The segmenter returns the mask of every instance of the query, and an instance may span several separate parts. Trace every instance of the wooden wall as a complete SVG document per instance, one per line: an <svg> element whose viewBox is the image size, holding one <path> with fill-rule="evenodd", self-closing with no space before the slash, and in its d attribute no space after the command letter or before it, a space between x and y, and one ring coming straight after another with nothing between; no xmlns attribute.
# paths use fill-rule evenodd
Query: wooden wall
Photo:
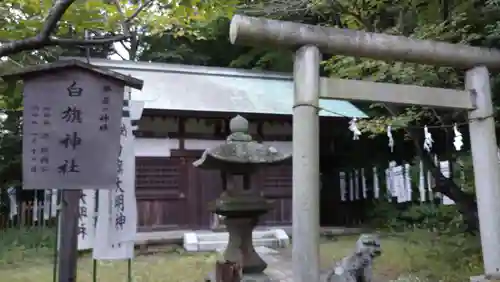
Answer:
<svg viewBox="0 0 500 282"><path fill-rule="evenodd" d="M136 156L136 185L139 219L139 229L144 231L195 228L209 228L213 217L208 210L208 203L216 199L222 191L222 186L220 173L216 171L208 171L195 168L191 163L201 156L203 149L223 142L229 133L228 126L229 118L218 118L152 117L145 116L139 124L138 138L173 138L178 139L177 146L164 153L158 152L152 152L151 156ZM261 223L270 225L291 224L291 195L292 191L291 182L292 169L290 165L265 169L252 177L252 184L257 192L274 201L274 210L262 218ZM291 121L276 121L254 120L250 124L250 132L256 140L267 142L290 140L291 134ZM141 153L148 148L140 148ZM286 150L292 146L285 146Z"/></svg>

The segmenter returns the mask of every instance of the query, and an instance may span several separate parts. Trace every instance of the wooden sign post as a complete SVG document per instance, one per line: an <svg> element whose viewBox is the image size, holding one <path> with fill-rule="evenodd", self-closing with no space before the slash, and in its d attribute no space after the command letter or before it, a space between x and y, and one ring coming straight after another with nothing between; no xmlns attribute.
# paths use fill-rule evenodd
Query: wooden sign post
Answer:
<svg viewBox="0 0 500 282"><path fill-rule="evenodd" d="M24 84L23 105L23 189L63 189L59 252L59 282L76 282L77 250L77 237L80 232L85 232L84 227L78 226L79 204L82 189L113 189L116 184L118 166L116 161L120 152L120 130L125 86L142 89L143 81L122 74L75 60L67 60L50 64L33 66L13 73L2 75L3 80L22 79Z"/></svg>

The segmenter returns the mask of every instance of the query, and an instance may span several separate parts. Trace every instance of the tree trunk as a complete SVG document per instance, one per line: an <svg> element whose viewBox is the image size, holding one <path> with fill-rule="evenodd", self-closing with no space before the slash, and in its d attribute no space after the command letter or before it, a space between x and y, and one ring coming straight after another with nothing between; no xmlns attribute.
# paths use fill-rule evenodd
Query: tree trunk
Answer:
<svg viewBox="0 0 500 282"><path fill-rule="evenodd" d="M433 187L433 191L442 193L455 202L459 211L464 216L464 220L467 225L467 231L473 232L478 230L479 224L478 220L477 207L474 194L465 193L453 179L447 178L443 175L440 169L433 161L429 154L423 152L422 148L418 144L419 148L417 150L421 159L424 163L424 167L428 168L431 172L437 185Z"/></svg>

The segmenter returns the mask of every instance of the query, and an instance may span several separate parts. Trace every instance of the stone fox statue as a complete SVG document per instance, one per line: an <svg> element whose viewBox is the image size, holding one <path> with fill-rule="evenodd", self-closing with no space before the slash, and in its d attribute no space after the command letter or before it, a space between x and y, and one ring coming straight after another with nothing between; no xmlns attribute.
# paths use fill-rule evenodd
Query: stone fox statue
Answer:
<svg viewBox="0 0 500 282"><path fill-rule="evenodd" d="M333 268L328 274L325 282L372 282L372 264L374 258L381 255L381 251L380 240L378 236L373 234L362 234L356 243L356 248L353 254L345 257L340 261L335 264Z"/></svg>

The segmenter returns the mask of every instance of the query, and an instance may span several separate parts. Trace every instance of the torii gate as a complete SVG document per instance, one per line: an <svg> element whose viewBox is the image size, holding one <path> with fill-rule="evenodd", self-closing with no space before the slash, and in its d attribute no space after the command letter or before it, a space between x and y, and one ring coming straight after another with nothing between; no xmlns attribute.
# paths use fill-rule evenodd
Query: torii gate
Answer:
<svg viewBox="0 0 500 282"><path fill-rule="evenodd" d="M494 275L500 272L500 216L496 215L500 208L500 168L497 157L497 146L488 68L496 69L500 68L500 51L455 44L410 39L406 37L310 25L236 15L232 20L230 30L230 39L233 44L262 47L263 45L290 48L296 50L294 65L293 155L293 268L295 281L306 282L319 282L319 276L319 127L318 110L319 98L370 101L397 104L408 104L469 110L469 118L474 120L470 125L470 139L473 158L477 202L485 273ZM466 72L465 91L456 90L337 79L320 78L319 71L321 52L331 54L370 58L384 60L396 60L417 63L456 67L470 69Z"/></svg>

